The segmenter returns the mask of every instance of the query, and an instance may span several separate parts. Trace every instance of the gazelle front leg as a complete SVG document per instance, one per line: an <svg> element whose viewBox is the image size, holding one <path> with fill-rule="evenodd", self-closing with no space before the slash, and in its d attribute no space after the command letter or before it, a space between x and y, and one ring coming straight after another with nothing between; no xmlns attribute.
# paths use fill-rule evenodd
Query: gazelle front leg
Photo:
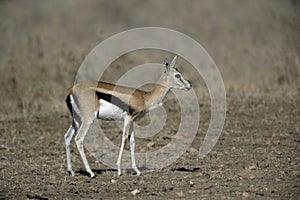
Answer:
<svg viewBox="0 0 300 200"><path fill-rule="evenodd" d="M129 116L125 116L124 121L124 125L123 129L121 145L118 158L116 165L117 163L118 175L120 176L122 174L121 169L121 163L123 151L126 143L127 137L128 139L128 134L132 121L131 117Z"/></svg>
<svg viewBox="0 0 300 200"><path fill-rule="evenodd" d="M138 169L136 165L135 159L135 155L134 151L135 149L134 134L134 130L133 123L131 123L129 132L130 146L131 155L132 165L133 170L136 171L137 175L140 176L141 174L141 173Z"/></svg>

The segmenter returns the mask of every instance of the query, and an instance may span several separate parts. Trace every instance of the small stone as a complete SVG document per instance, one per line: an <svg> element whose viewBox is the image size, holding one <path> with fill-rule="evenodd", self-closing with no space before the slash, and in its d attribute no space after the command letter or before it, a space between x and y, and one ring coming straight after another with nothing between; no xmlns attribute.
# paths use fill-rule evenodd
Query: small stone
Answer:
<svg viewBox="0 0 300 200"><path fill-rule="evenodd" d="M262 140L260 138L255 140L255 144L258 145L262 144Z"/></svg>
<svg viewBox="0 0 300 200"><path fill-rule="evenodd" d="M235 177L236 176L230 175L227 177L227 181L232 181Z"/></svg>
<svg viewBox="0 0 300 200"><path fill-rule="evenodd" d="M111 183L114 184L118 181L114 179L111 179Z"/></svg>
<svg viewBox="0 0 300 200"><path fill-rule="evenodd" d="M28 194L26 195L28 199L41 199L48 200L48 198L40 196L36 194Z"/></svg>
<svg viewBox="0 0 300 200"><path fill-rule="evenodd" d="M147 144L147 148L153 148L155 145L156 144L152 141Z"/></svg>
<svg viewBox="0 0 300 200"><path fill-rule="evenodd" d="M205 189L204 190L210 189L213 185L208 183L202 183L204 184L200 184L198 187L201 189Z"/></svg>
<svg viewBox="0 0 300 200"><path fill-rule="evenodd" d="M249 197L251 195L247 192L243 192L242 195L244 197Z"/></svg>
<svg viewBox="0 0 300 200"><path fill-rule="evenodd" d="M193 181L190 181L190 185L191 187L195 184L194 183Z"/></svg>
<svg viewBox="0 0 300 200"><path fill-rule="evenodd" d="M182 197L183 197L183 192L181 191L179 192L175 192L177 196Z"/></svg>
<svg viewBox="0 0 300 200"><path fill-rule="evenodd" d="M198 153L198 150L196 148L192 147L190 147L188 151L190 154L194 154Z"/></svg>
<svg viewBox="0 0 300 200"><path fill-rule="evenodd" d="M268 145L271 145L272 143L273 142L269 139L266 139L265 143Z"/></svg>
<svg viewBox="0 0 300 200"><path fill-rule="evenodd" d="M136 189L130 192L132 193L130 194L135 195L140 193L140 190Z"/></svg>
<svg viewBox="0 0 300 200"><path fill-rule="evenodd" d="M4 145L1 145L0 147L0 151L1 150L11 151L12 149Z"/></svg>
<svg viewBox="0 0 300 200"><path fill-rule="evenodd" d="M230 135L230 132L226 131L224 131L224 133L226 136Z"/></svg>
<svg viewBox="0 0 300 200"><path fill-rule="evenodd" d="M249 170L253 170L256 169L256 163L252 162L245 162L243 165L244 168Z"/></svg>
<svg viewBox="0 0 300 200"><path fill-rule="evenodd" d="M254 179L255 177L255 175L253 171L248 170L244 170L240 172L239 171L238 175L240 178L241 179Z"/></svg>

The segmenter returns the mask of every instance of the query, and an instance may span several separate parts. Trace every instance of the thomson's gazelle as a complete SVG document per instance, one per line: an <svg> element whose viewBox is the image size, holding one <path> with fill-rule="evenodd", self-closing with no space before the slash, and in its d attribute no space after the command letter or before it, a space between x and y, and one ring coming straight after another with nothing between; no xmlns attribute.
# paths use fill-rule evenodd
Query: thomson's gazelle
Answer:
<svg viewBox="0 0 300 200"><path fill-rule="evenodd" d="M164 99L168 93L172 88L186 90L190 90L192 86L190 82L184 79L175 66L176 60L176 55L169 66L167 59L165 61L165 69L152 91L145 91L133 88L125 87L103 82L91 81L84 81L77 84L70 88L66 101L68 108L72 114L73 120L70 127L65 135L65 139L67 160L67 168L70 174L74 177L74 173L71 166L70 151L70 142L75 132L77 132L75 139L76 144L79 151L87 172L93 177L95 176L89 165L84 152L83 141L89 129L95 118L98 118L106 120L124 120L124 125L121 145L117 162L118 175L121 175L121 164L122 154L127 138L130 140L130 147L132 163L132 167L139 176L141 174L136 165L134 153L134 131L133 122L149 111L161 106Z"/></svg>

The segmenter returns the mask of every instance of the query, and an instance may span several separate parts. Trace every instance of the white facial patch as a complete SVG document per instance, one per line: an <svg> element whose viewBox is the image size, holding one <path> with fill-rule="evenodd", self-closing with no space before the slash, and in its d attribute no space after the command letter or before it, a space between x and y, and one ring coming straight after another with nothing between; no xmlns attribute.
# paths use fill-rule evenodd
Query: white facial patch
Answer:
<svg viewBox="0 0 300 200"><path fill-rule="evenodd" d="M97 117L104 120L119 120L124 118L124 115L125 117L127 113L123 110L117 106L113 104L102 99L100 99L99 102L99 108L98 115Z"/></svg>

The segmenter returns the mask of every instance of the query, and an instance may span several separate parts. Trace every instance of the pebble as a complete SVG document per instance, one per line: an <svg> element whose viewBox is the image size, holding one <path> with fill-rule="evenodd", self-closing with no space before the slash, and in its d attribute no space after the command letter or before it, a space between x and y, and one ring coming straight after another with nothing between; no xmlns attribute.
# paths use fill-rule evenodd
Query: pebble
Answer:
<svg viewBox="0 0 300 200"><path fill-rule="evenodd" d="M118 181L114 179L111 179L111 183L114 184Z"/></svg>
<svg viewBox="0 0 300 200"><path fill-rule="evenodd" d="M244 168L248 170L252 170L256 169L256 163L252 162L245 162L243 165Z"/></svg>
<svg viewBox="0 0 300 200"><path fill-rule="evenodd" d="M180 192L176 192L176 195L180 197L183 197L183 192L181 190Z"/></svg>
<svg viewBox="0 0 300 200"><path fill-rule="evenodd" d="M242 195L244 197L249 197L251 195L247 192L243 192Z"/></svg>
<svg viewBox="0 0 300 200"><path fill-rule="evenodd" d="M140 193L140 190L136 189L130 192L132 193L130 194L135 195Z"/></svg>
<svg viewBox="0 0 300 200"><path fill-rule="evenodd" d="M194 183L193 181L190 181L190 185L191 187L195 184Z"/></svg>
<svg viewBox="0 0 300 200"><path fill-rule="evenodd" d="M244 170L240 172L239 171L238 175L240 178L241 179L254 179L256 177L253 171L248 170Z"/></svg>
<svg viewBox="0 0 300 200"><path fill-rule="evenodd" d="M198 187L198 188L206 190L211 188L213 185L208 183L202 183L204 184L200 184Z"/></svg>
<svg viewBox="0 0 300 200"><path fill-rule="evenodd" d="M194 154L198 153L198 149L194 148L195 147L190 147L188 151L190 154Z"/></svg>
<svg viewBox="0 0 300 200"><path fill-rule="evenodd" d="M147 146L149 148L153 148L155 145L156 144L152 141L148 143Z"/></svg>

